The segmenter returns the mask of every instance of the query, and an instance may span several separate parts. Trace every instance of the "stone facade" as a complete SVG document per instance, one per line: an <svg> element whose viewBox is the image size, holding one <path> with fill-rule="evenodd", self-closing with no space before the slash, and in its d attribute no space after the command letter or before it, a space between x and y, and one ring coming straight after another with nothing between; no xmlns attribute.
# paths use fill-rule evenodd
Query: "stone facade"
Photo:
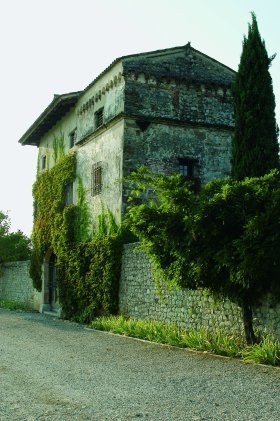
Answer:
<svg viewBox="0 0 280 421"><path fill-rule="evenodd" d="M15 262L2 264L0 270L0 299L7 300L11 300L23 304L32 309L37 310L39 309L41 302L41 294L33 288L32 281L29 274L30 261L23 261L21 262Z"/></svg>
<svg viewBox="0 0 280 421"><path fill-rule="evenodd" d="M240 308L226 299L218 300L200 290L182 290L162 284L157 286L153 273L152 263L143 250L139 250L139 244L129 244L124 246L122 265L122 271L120 283L119 302L120 313L127 316L138 319L155 320L175 324L188 330L205 328L209 331L221 330L227 334L240 336L244 335L242 312ZM263 332L272 334L280 338L280 304L274 306L270 299L266 298L261 306L254 311L254 322L255 328Z"/></svg>

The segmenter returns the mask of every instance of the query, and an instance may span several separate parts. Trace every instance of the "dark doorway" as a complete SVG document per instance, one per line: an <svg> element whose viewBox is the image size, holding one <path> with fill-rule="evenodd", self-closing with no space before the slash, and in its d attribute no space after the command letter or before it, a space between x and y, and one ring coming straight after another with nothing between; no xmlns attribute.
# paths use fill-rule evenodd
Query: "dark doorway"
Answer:
<svg viewBox="0 0 280 421"><path fill-rule="evenodd" d="M56 273L56 255L52 254L49 261L49 301L50 309L51 311L55 311L59 309L59 300L57 284Z"/></svg>

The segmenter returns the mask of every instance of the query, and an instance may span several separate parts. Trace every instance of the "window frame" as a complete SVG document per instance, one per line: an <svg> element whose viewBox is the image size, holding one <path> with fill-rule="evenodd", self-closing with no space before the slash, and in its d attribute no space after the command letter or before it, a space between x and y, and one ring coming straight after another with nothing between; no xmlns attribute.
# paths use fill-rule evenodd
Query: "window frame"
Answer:
<svg viewBox="0 0 280 421"><path fill-rule="evenodd" d="M103 185L103 168L102 163L103 162L99 161L97 162L92 164L91 171L91 196L93 197L98 195L101 194Z"/></svg>
<svg viewBox="0 0 280 421"><path fill-rule="evenodd" d="M179 158L179 173L185 178L193 179L194 177L194 168L197 163L197 160L188 158Z"/></svg>
<svg viewBox="0 0 280 421"><path fill-rule="evenodd" d="M44 154L41 158L41 170L45 170L47 167L47 156L45 155Z"/></svg>
<svg viewBox="0 0 280 421"><path fill-rule="evenodd" d="M201 181L199 175L199 163L198 159L190 158L178 158L179 164L179 172L185 181L189 181L193 182L192 190L196 193L198 193L201 189ZM185 168L183 167L187 167L187 171L185 173Z"/></svg>
<svg viewBox="0 0 280 421"><path fill-rule="evenodd" d="M77 135L77 128L76 128L70 132L69 135L69 147L70 149L74 147L76 143Z"/></svg>
<svg viewBox="0 0 280 421"><path fill-rule="evenodd" d="M94 121L95 129L97 129L103 125L104 123L104 107L102 107L95 111L94 116Z"/></svg>

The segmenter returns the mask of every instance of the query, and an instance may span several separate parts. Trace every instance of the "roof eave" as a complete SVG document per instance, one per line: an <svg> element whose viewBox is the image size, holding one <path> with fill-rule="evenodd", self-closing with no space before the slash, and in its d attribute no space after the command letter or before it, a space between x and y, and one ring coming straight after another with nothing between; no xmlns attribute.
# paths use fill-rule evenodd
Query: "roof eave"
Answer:
<svg viewBox="0 0 280 421"><path fill-rule="evenodd" d="M43 134L47 132L58 120L60 118L75 105L82 91L77 91L79 92L75 92L59 95L54 95L53 101L49 105L40 115L30 127L19 140L22 145L29 145L38 146L38 143Z"/></svg>

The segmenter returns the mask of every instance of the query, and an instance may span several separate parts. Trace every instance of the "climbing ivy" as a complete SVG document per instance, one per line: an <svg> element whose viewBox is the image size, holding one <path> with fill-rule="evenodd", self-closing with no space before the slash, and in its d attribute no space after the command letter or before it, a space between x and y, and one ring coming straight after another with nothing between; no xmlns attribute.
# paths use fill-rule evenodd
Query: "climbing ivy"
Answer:
<svg viewBox="0 0 280 421"><path fill-rule="evenodd" d="M54 135L53 144L53 159L55 163L61 158L65 155L65 151L64 134L65 133L61 132L57 135L58 134Z"/></svg>
<svg viewBox="0 0 280 421"><path fill-rule="evenodd" d="M72 218L76 211L76 207L72 205L69 210L65 205L65 190L68 184L74 181L76 169L76 157L73 153L61 158L50 170L45 170L39 174L33 187L34 207L34 220L32 236L33 249L30 272L35 288L41 290L42 266L46 254L48 250L52 250L57 257L66 248L69 243L69 238L73 238L73 225ZM71 218L68 217L71 212Z"/></svg>
<svg viewBox="0 0 280 421"><path fill-rule="evenodd" d="M59 282L60 294L60 300L63 306L64 316L81 322L90 322L96 316L103 315L116 314L118 310L118 289L121 266L121 259L122 241L120 236L108 236L100 240L96 240L85 242L78 242L74 244L72 249L60 256L59 263L57 267L57 274Z"/></svg>
<svg viewBox="0 0 280 421"><path fill-rule="evenodd" d="M77 181L77 205L72 204L67 206L65 200L66 187L75 180L76 174L76 158L75 153L60 157L52 168L39 174L33 188L34 204L34 223L32 236L33 248L30 272L35 288L40 290L42 281L42 266L47 253L54 253L57 261L57 279L60 303L66 317L83 322L89 322L95 316L113 314L117 312L118 304L118 284L120 275L122 240L120 232L109 209L98 217L99 223L96 232L92 234L90 209L86 201L86 191L79 177ZM101 230L100 220L104 222Z"/></svg>
<svg viewBox="0 0 280 421"><path fill-rule="evenodd" d="M75 227L75 235L77 240L85 241L90 239L91 232L92 226L92 220L88 203L86 200L86 190L83 185L81 177L78 177L77 194L77 206L78 206L76 222Z"/></svg>

